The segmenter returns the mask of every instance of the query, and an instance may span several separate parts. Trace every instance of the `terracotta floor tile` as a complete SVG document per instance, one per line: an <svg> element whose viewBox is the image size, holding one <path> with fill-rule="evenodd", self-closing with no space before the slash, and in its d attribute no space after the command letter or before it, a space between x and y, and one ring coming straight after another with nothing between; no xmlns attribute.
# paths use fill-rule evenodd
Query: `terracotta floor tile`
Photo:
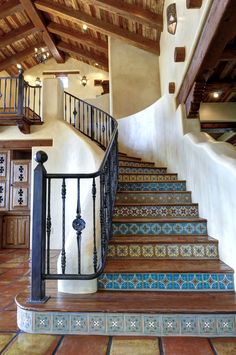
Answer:
<svg viewBox="0 0 236 355"><path fill-rule="evenodd" d="M97 336L65 336L65 337L57 352L57 355L73 355L77 354L82 355L105 355L106 353L109 340L109 337Z"/></svg>
<svg viewBox="0 0 236 355"><path fill-rule="evenodd" d="M159 351L158 338L143 338L135 337L131 338L127 337L114 337L112 343L110 355L159 355L160 353Z"/></svg>
<svg viewBox="0 0 236 355"><path fill-rule="evenodd" d="M17 331L18 327L17 329L16 316L16 312L14 311L1 311L0 314L0 331L8 331L13 332Z"/></svg>
<svg viewBox="0 0 236 355"><path fill-rule="evenodd" d="M203 338L181 337L164 337L166 338L162 338L162 342L164 354L167 355L212 355L214 354L207 339Z"/></svg>
<svg viewBox="0 0 236 355"><path fill-rule="evenodd" d="M33 334L20 333L12 343L7 349L4 353L4 354L11 355L30 355L34 354L45 355L51 355L55 349L60 339L60 336Z"/></svg>
<svg viewBox="0 0 236 355"><path fill-rule="evenodd" d="M0 334L0 353L2 350L9 342L15 335L15 333L10 333L12 334Z"/></svg>
<svg viewBox="0 0 236 355"><path fill-rule="evenodd" d="M212 338L211 340L212 344L218 355L235 355L236 353L236 338Z"/></svg>

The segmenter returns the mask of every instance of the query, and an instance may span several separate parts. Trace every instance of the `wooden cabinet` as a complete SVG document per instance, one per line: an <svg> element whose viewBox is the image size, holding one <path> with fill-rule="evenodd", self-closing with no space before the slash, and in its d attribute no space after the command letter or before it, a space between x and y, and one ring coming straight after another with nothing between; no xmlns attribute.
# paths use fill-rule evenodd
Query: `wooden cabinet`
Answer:
<svg viewBox="0 0 236 355"><path fill-rule="evenodd" d="M2 149L0 152L0 235L1 248L25 248L29 247L30 231L30 192L31 170L31 160L29 159L31 155L31 151L15 150L6 150Z"/></svg>
<svg viewBox="0 0 236 355"><path fill-rule="evenodd" d="M21 215L23 216L15 215L5 215L3 218L2 248L25 248L29 247L29 229L30 217L27 215Z"/></svg>

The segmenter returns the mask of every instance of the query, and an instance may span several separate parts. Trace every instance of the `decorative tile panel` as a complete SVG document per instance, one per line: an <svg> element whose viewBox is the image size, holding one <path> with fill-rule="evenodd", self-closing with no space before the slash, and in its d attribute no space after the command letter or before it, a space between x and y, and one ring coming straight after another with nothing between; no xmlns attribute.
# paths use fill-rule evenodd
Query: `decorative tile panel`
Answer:
<svg viewBox="0 0 236 355"><path fill-rule="evenodd" d="M20 163L15 163L14 161L13 168L13 183L18 182L28 182L29 176L29 166L28 164Z"/></svg>
<svg viewBox="0 0 236 355"><path fill-rule="evenodd" d="M20 187L13 187L12 192L13 190L13 197L12 204L12 208L19 207L27 207L29 203L28 198L28 188Z"/></svg>
<svg viewBox="0 0 236 355"><path fill-rule="evenodd" d="M122 182L118 184L118 191L186 191L186 183L184 182L170 182L148 183L124 183Z"/></svg>
<svg viewBox="0 0 236 355"><path fill-rule="evenodd" d="M157 259L164 258L171 259L169 258L186 259L218 259L218 247L216 243L206 244L207 243L197 244L183 244L185 243L171 244L154 243L152 244L122 244L115 243L108 246L108 256L114 257L125 258L150 258ZM195 251L200 247L201 253Z"/></svg>
<svg viewBox="0 0 236 355"><path fill-rule="evenodd" d="M0 208L5 208L6 206L6 182L0 182Z"/></svg>
<svg viewBox="0 0 236 355"><path fill-rule="evenodd" d="M142 162L126 161L119 161L119 167L152 167L153 169L154 165L146 162Z"/></svg>
<svg viewBox="0 0 236 355"><path fill-rule="evenodd" d="M157 167L152 167L154 168L148 167L150 168L140 167L119 167L119 173L122 174L135 173L152 174L165 174L167 170L167 168Z"/></svg>
<svg viewBox="0 0 236 355"><path fill-rule="evenodd" d="M112 290L129 291L133 290L138 291L190 291L194 292L203 291L234 291L233 273L227 273L223 274L217 273L154 273L156 272L148 273L128 273L103 273L98 280L98 288L104 290ZM222 283L222 277L224 281Z"/></svg>
<svg viewBox="0 0 236 355"><path fill-rule="evenodd" d="M7 152L0 152L0 177L5 178L7 176L8 154Z"/></svg>
<svg viewBox="0 0 236 355"><path fill-rule="evenodd" d="M206 222L165 222L153 223L149 222L143 223L136 223L132 222L128 223L117 222L113 222L112 226L113 232L113 236L122 235L207 235L207 226Z"/></svg>
<svg viewBox="0 0 236 355"><path fill-rule="evenodd" d="M94 313L89 312L85 313L75 312L71 313L67 312L47 312L41 313L22 309L18 305L17 318L17 322L20 329L25 332L47 334L80 334L89 335L96 334L100 335L147 336L182 336L221 337L236 336L236 318L235 314L166 314L124 313L102 313L98 312ZM62 330L58 331L58 324L62 319L62 323L66 321L66 327ZM44 325L50 323L50 327Z"/></svg>
<svg viewBox="0 0 236 355"><path fill-rule="evenodd" d="M191 194L188 192L182 192L176 193L170 192L150 193L146 192L140 193L135 193L135 192L127 194L128 193L122 192L124 193L118 193L116 196L116 201L120 203L153 203L159 204L176 203L191 203Z"/></svg>
<svg viewBox="0 0 236 355"><path fill-rule="evenodd" d="M166 181L170 181L177 180L177 175L175 174L158 174L160 175L154 174L120 174L119 177L119 182L151 182Z"/></svg>
<svg viewBox="0 0 236 355"><path fill-rule="evenodd" d="M113 213L113 217L198 217L198 205L176 206L178 205L173 206L167 205L161 206L116 206Z"/></svg>

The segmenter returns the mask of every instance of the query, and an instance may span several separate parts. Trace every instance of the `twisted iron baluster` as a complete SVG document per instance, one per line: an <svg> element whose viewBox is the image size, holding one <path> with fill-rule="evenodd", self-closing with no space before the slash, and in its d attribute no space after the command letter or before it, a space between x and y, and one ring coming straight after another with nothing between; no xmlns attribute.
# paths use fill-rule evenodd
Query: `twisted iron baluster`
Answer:
<svg viewBox="0 0 236 355"><path fill-rule="evenodd" d="M98 271L97 270L97 255L96 238L96 187L95 178L93 178L92 190L93 206L93 241L94 245L93 252L93 260L94 272Z"/></svg>
<svg viewBox="0 0 236 355"><path fill-rule="evenodd" d="M66 191L66 187L65 178L63 178L61 193L62 199L62 247L61 258L61 262L62 274L65 274L66 262L65 242L65 207Z"/></svg>
<svg viewBox="0 0 236 355"><path fill-rule="evenodd" d="M72 226L76 231L77 238L78 256L78 274L81 274L81 239L82 231L85 227L86 225L85 221L81 218L81 214L80 197L80 180L78 177L77 182L77 206L76 217L72 224Z"/></svg>
<svg viewBox="0 0 236 355"><path fill-rule="evenodd" d="M47 241L47 274L50 274L50 245L51 227L51 202L51 180L52 179L48 178L48 197L47 216L46 223Z"/></svg>

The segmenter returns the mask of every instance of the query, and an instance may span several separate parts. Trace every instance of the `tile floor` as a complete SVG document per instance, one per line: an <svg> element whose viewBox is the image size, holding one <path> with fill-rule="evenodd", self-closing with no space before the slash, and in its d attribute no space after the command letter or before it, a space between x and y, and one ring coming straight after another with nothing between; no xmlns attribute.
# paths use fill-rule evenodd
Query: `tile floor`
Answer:
<svg viewBox="0 0 236 355"><path fill-rule="evenodd" d="M0 250L0 354L25 355L30 355L34 354L47 355L55 354L62 355L141 355L210 355L236 355L236 338L213 338L209 339L203 338L165 337L167 338L145 337L117 337L95 336L59 336L27 334L18 330L16 322L16 306L14 300L14 296L19 292L26 290L29 286L29 256L27 251L23 250L7 250Z"/></svg>

